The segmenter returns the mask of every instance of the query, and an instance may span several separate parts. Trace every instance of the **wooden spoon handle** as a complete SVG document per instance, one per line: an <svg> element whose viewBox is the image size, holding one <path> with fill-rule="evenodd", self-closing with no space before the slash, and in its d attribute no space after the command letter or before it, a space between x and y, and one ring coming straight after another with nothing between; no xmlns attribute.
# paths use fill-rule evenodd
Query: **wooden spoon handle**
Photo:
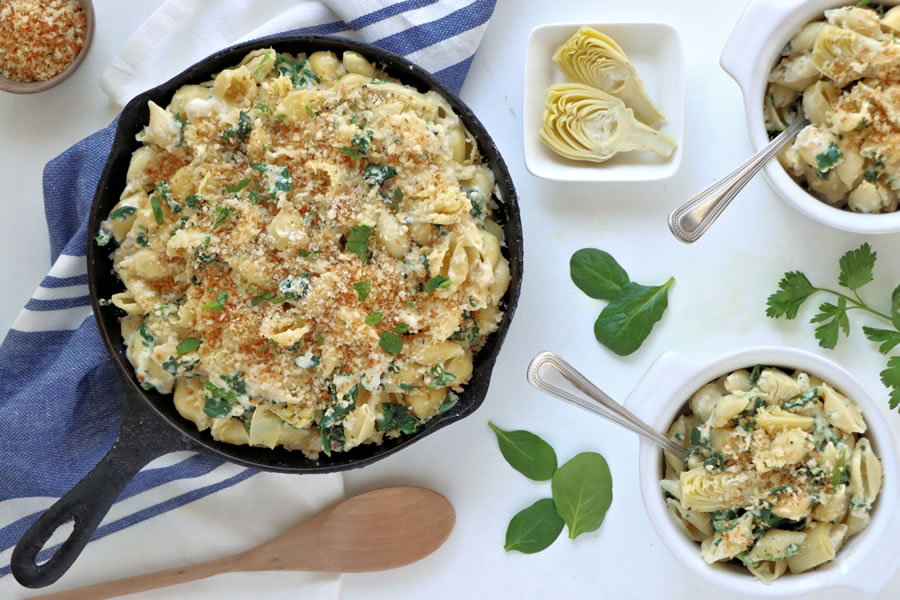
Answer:
<svg viewBox="0 0 900 600"><path fill-rule="evenodd" d="M34 598L58 600L102 600L115 597L174 585L202 579L235 569L234 556L193 565L129 577L114 581L34 597Z"/></svg>

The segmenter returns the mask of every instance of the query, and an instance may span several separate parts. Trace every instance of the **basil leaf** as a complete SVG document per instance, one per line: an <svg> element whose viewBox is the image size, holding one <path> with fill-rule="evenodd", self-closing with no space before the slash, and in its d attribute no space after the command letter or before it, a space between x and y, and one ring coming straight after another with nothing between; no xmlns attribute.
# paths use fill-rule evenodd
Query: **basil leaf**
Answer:
<svg viewBox="0 0 900 600"><path fill-rule="evenodd" d="M591 298L607 300L612 300L630 280L625 271L609 253L593 248L585 248L575 252L570 259L570 276L575 285Z"/></svg>
<svg viewBox="0 0 900 600"><path fill-rule="evenodd" d="M530 479L537 481L543 481L551 479L557 469L557 458L554 450L548 443L538 436L530 432L522 430L512 431L504 431L489 421L489 426L495 433L501 453L508 463L515 469Z"/></svg>
<svg viewBox="0 0 900 600"><path fill-rule="evenodd" d="M507 529L504 550L509 551L517 551L527 554L539 552L551 545L558 537L564 525L564 521L558 515L552 499L544 498L519 512L512 518Z"/></svg>
<svg viewBox="0 0 900 600"><path fill-rule="evenodd" d="M361 302L365 301L367 297L371 291L371 281L363 281L361 282L356 282L352 284L358 295L358 300Z"/></svg>
<svg viewBox="0 0 900 600"><path fill-rule="evenodd" d="M630 282L625 284L619 293L601 312L594 326L595 338L621 357L636 351L650 333L655 323L660 320L667 306L667 291L675 278L671 278L662 286L650 287Z"/></svg>
<svg viewBox="0 0 900 600"><path fill-rule="evenodd" d="M352 227L346 238L346 243L345 245L346 251L357 254L363 262L366 262L367 252L367 245L371 232L371 228L365 224Z"/></svg>
<svg viewBox="0 0 900 600"><path fill-rule="evenodd" d="M428 293L432 292L439 288L444 289L449 288L451 284L450 280L446 277L442 275L435 275L426 283L424 287L424 291Z"/></svg>
<svg viewBox="0 0 900 600"><path fill-rule="evenodd" d="M606 461L600 454L592 452L584 452L577 455L556 470L551 483L553 500L558 513L567 524L570 539L574 539L580 534L593 531L599 528L612 501L612 478Z"/></svg>
<svg viewBox="0 0 900 600"><path fill-rule="evenodd" d="M383 331L380 335L379 345L381 349L390 354L396 354L402 351L403 343L403 338L393 332Z"/></svg>
<svg viewBox="0 0 900 600"><path fill-rule="evenodd" d="M179 354L183 354L191 352L195 350L200 346L201 342L199 338L190 337L183 339L177 346L175 351Z"/></svg>

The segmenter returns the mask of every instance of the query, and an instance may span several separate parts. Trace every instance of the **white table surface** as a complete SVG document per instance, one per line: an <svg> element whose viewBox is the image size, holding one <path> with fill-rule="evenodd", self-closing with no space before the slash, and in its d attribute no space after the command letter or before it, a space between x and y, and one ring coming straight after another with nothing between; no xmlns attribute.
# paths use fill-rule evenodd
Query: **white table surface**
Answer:
<svg viewBox="0 0 900 600"><path fill-rule="evenodd" d="M719 599L723 593L686 571L659 541L645 514L637 487L637 437L531 390L524 381L525 366L534 354L547 348L561 353L614 397L622 401L655 357L670 349L700 360L749 345L782 344L820 352L850 369L874 392L885 397L883 408L895 432L900 432L900 415L890 413L878 373L885 361L859 331L866 317L852 314L852 334L833 351L818 349L805 322L773 322L764 316L765 299L785 270L803 269L814 283L835 283L837 257L867 240L815 224L785 206L761 178L751 183L711 231L697 245L683 246L668 233L665 217L673 207L732 168L750 152L739 88L718 66L718 56L745 2L738 0L720 2L648 0L638 3L573 0L500 0L461 95L489 130L505 157L518 189L525 235L525 278L517 313L494 373L492 386L483 407L472 416L365 470L346 473L347 494L396 483L430 487L449 497L457 512L457 526L445 545L420 563L386 573L345 576L344 598L455 597L539 598L584 595L590 597ZM667 181L643 184L563 184L536 179L526 171L522 157L522 81L524 48L531 28L553 22L626 22L655 21L671 24L682 34L687 62L685 159L677 176ZM79 71L57 88L35 96L0 95L0 181L4 182L3 217L0 221L0 277L6 292L0 296L0 332L5 333L50 266L41 190L42 165L76 141L107 124L115 116L98 86L100 74L125 40L158 5L160 0L96 1L98 28L92 49ZM549 494L549 484L529 481L506 465L487 426L488 419L507 429L530 429L554 445L561 461L588 449L606 456L614 478L614 502L601 528L572 542L563 536L537 556L502 551L507 522L518 510ZM635 280L650 285L675 276L667 312L643 347L628 358L617 358L594 340L591 326L603 304L583 296L568 279L568 259L574 251L587 245L612 252ZM900 279L900 234L868 239L879 255L876 280L866 291L867 298L885 298ZM900 598L900 574L895 576L879 598ZM844 589L815 594L821 600L861 597ZM800 315L811 317L813 301Z"/></svg>

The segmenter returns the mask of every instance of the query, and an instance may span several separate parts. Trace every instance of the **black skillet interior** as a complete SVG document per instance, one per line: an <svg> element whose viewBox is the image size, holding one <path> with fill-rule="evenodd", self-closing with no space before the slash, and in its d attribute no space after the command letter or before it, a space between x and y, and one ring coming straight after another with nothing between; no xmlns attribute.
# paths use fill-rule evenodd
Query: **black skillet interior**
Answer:
<svg viewBox="0 0 900 600"><path fill-rule="evenodd" d="M299 473L321 473L357 468L370 464L474 412L482 403L487 393L492 369L514 313L520 291L523 255L522 230L515 190L507 168L490 136L469 108L424 70L403 58L373 46L336 38L309 36L298 36L248 42L219 52L191 67L171 80L134 98L125 108L120 117L111 153L99 183L93 206L89 231L96 234L102 221L119 199L132 152L141 146L134 137L148 122L147 100L166 106L176 90L183 85L207 82L211 75L237 64L252 49L272 46L278 52L309 53L318 50L331 50L340 56L344 50L355 50L384 69L389 75L423 92L434 89L446 97L475 139L485 159L495 174L500 197L495 217L505 230L505 255L510 262L511 282L503 303L505 313L498 331L491 335L484 347L475 358L473 375L454 409L429 421L414 434L384 441L380 446L369 444L329 457L321 454L318 460L311 460L300 452L225 444L213 440L208 432L198 432L194 424L178 415L170 396L142 390L137 384L132 367L126 358L118 320L121 314L115 307L99 307L97 301L122 290L123 286L113 273L109 250L90 244L87 255L93 307L101 335L127 387L146 402L156 413L203 449L230 461L266 470ZM150 422L149 427L163 427L162 422Z"/></svg>

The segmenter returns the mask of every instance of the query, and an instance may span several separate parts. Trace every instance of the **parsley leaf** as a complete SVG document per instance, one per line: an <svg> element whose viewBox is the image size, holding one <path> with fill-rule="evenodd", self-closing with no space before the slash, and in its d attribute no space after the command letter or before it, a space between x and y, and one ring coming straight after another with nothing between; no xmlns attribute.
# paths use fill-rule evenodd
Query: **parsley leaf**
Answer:
<svg viewBox="0 0 900 600"><path fill-rule="evenodd" d="M843 155L839 149L835 141L831 141L829 145L824 153L818 154L815 156L819 172L825 173L837 165L843 157Z"/></svg>
<svg viewBox="0 0 900 600"><path fill-rule="evenodd" d="M882 354L886 354L900 343L900 332L897 331L864 326L863 331L867 338L874 342L880 342L879 350Z"/></svg>
<svg viewBox="0 0 900 600"><path fill-rule="evenodd" d="M298 252L298 256L303 258L307 258L313 255L322 253L322 251L321 250L317 250L309 251L299 250Z"/></svg>
<svg viewBox="0 0 900 600"><path fill-rule="evenodd" d="M365 318L365 323L372 325L378 324L382 318L383 314L382 312L376 312L369 315Z"/></svg>
<svg viewBox="0 0 900 600"><path fill-rule="evenodd" d="M881 380L885 386L891 388L889 404L891 409L896 409L900 408L900 357L897 356L890 358L887 364L887 368L880 373Z"/></svg>
<svg viewBox="0 0 900 600"><path fill-rule="evenodd" d="M371 227L363 224L352 227L346 238L346 243L345 245L346 251L357 254L365 264L367 255L367 245L371 232Z"/></svg>
<svg viewBox="0 0 900 600"><path fill-rule="evenodd" d="M837 305L829 303L824 303L819 306L819 312L809 321L812 323L824 323L815 329L815 336L819 341L819 345L824 348L833 349L836 345L841 330L847 337L849 334L849 319L847 315L847 304L845 298L840 298Z"/></svg>
<svg viewBox="0 0 900 600"><path fill-rule="evenodd" d="M404 334L408 332L410 325L404 322L400 322L393 329L394 333L400 334Z"/></svg>
<svg viewBox="0 0 900 600"><path fill-rule="evenodd" d="M395 333L386 331L382 331L380 335L379 345L387 354L396 354L402 351L403 343L403 338Z"/></svg>
<svg viewBox="0 0 900 600"><path fill-rule="evenodd" d="M232 186L226 184L225 188L228 193L236 194L237 193L249 184L250 184L251 180L247 178L242 178L236 185Z"/></svg>
<svg viewBox="0 0 900 600"><path fill-rule="evenodd" d="M202 343L200 339L192 337L184 338L177 346L175 351L179 354L183 354L191 352L197 349Z"/></svg>
<svg viewBox="0 0 900 600"><path fill-rule="evenodd" d="M201 309L205 311L216 313L222 312L228 296L227 292L223 290L218 292L216 299L204 305Z"/></svg>
<svg viewBox="0 0 900 600"><path fill-rule="evenodd" d="M442 275L436 275L430 279L424 286L424 291L428 293L432 292L439 288L444 289L449 288L451 284L450 280L446 277Z"/></svg>
<svg viewBox="0 0 900 600"><path fill-rule="evenodd" d="M217 205L215 208L215 212L217 213L217 217L214 223L213 228L213 232L221 225L224 220L230 216L234 216L236 212L233 208L223 205Z"/></svg>
<svg viewBox="0 0 900 600"><path fill-rule="evenodd" d="M798 271L785 273L779 284L779 290L768 297L766 315L771 318L784 317L788 319L794 319L797 315L799 309L806 299L816 291L804 274Z"/></svg>
<svg viewBox="0 0 900 600"><path fill-rule="evenodd" d="M358 295L358 300L361 302L365 301L367 297L371 291L371 281L363 281L361 282L356 282L352 284Z"/></svg>
<svg viewBox="0 0 900 600"><path fill-rule="evenodd" d="M864 243L858 249L849 251L842 256L839 261L840 269L840 273L838 282L842 286L852 290L856 290L873 280L873 270L876 259L876 253L872 251L868 243Z"/></svg>

